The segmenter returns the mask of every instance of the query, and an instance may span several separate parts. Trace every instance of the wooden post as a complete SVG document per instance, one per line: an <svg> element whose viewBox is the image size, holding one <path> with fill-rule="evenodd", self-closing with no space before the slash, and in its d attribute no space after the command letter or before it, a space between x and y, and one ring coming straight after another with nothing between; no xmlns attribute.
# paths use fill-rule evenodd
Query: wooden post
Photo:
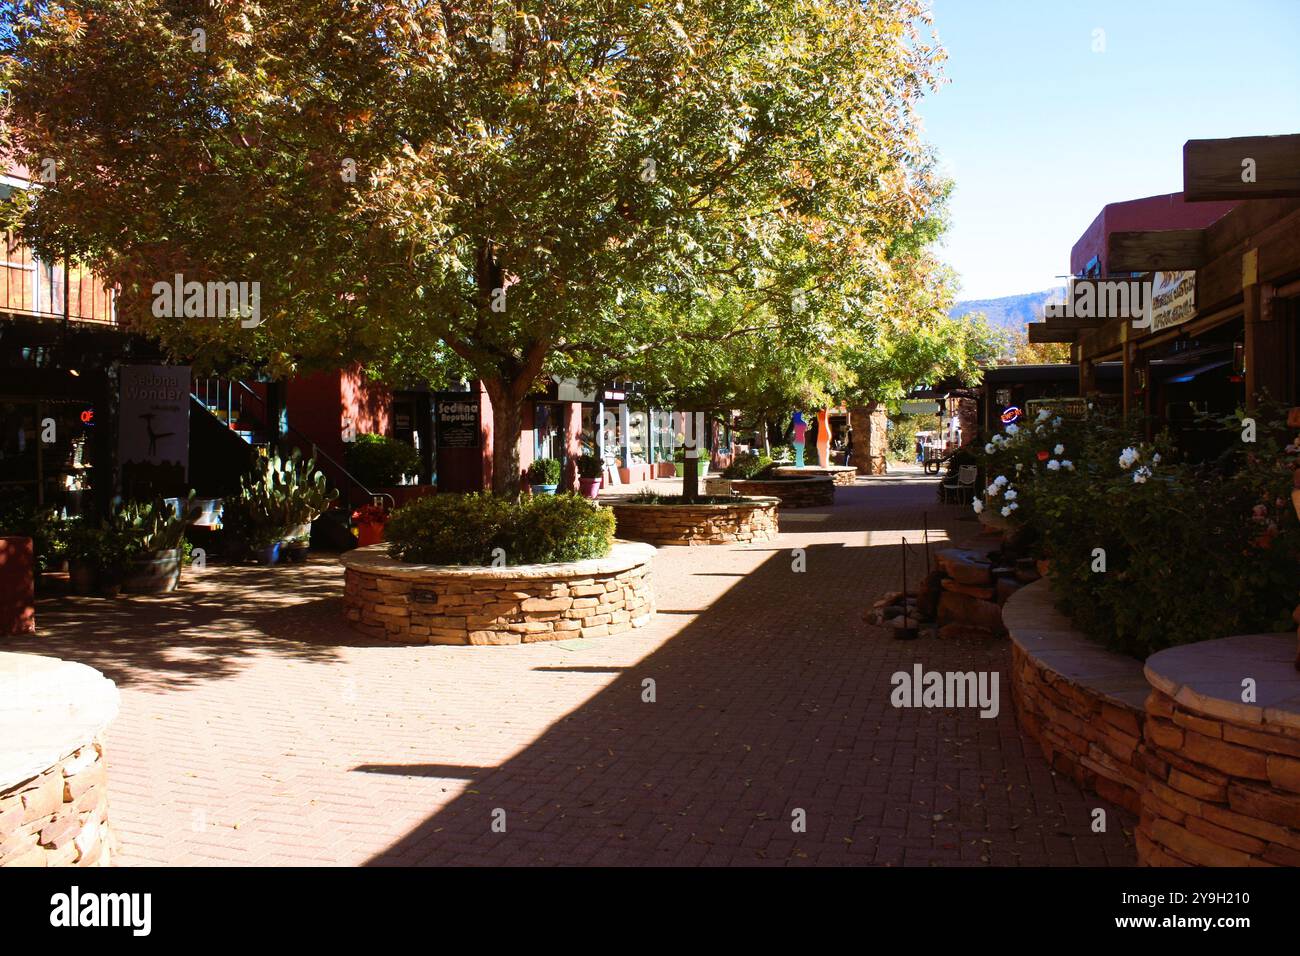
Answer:
<svg viewBox="0 0 1300 956"><path fill-rule="evenodd" d="M1086 397L1096 391L1096 371L1094 363L1084 356L1082 346L1076 345L1073 350L1075 354L1075 359L1078 365L1078 389L1081 396Z"/></svg>

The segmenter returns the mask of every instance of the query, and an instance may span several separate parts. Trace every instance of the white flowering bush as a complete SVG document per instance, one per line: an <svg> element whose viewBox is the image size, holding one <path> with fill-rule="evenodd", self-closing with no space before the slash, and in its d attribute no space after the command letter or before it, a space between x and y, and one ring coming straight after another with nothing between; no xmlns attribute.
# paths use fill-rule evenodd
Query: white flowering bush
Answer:
<svg viewBox="0 0 1300 956"><path fill-rule="evenodd" d="M1116 649L1143 658L1158 649L1180 643L1292 627L1289 616L1300 596L1300 526L1289 500L1294 470L1300 466L1300 440L1290 439L1277 416L1269 418L1257 410L1258 440L1254 445L1240 442L1241 418L1223 420L1228 451L1217 461L1194 464L1183 459L1166 435L1145 442L1136 428L1099 415L1084 422L1035 422L1012 437L989 441L996 448L985 460L992 473L1008 478L990 481L984 505L1014 526L1017 540L1037 556L1051 559L1052 585L1060 603L1078 627ZM1104 555L1105 571L1096 571L1098 548Z"/></svg>

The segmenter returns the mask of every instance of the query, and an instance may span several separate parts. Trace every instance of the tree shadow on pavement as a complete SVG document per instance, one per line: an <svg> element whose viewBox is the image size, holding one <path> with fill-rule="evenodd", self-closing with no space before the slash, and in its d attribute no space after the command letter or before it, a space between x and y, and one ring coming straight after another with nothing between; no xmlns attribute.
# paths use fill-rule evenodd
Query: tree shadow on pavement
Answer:
<svg viewBox="0 0 1300 956"><path fill-rule="evenodd" d="M1103 863L1130 854L1116 825L1109 836L1090 833L1090 808L1106 804L1060 779L1020 740L1005 680L1011 657L1006 640L899 641L862 621L885 570L892 569L896 546L854 547L815 543L806 547L807 573L794 573L788 552L776 551L670 639L498 767L485 769L468 789L369 861L371 865L722 864L868 864ZM1001 710L996 719L981 718L977 709L897 709L890 704L891 675L917 663L928 669L1001 671ZM797 816L807 820L804 833L791 827Z"/></svg>

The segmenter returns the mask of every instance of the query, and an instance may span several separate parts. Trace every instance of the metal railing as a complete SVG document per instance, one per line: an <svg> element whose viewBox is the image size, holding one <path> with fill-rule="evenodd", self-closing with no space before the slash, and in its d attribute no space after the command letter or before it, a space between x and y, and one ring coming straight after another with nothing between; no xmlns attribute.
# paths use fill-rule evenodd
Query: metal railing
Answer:
<svg viewBox="0 0 1300 956"><path fill-rule="evenodd" d="M269 415L265 399L241 380L208 377L201 380L195 380L192 386L192 396L218 419L234 430L234 422L243 415L245 399L250 396L260 407L259 419L264 429L273 432L268 423ZM372 491L342 464L320 448L316 442L285 419L281 419L284 437L295 436L297 440L291 443L297 446L310 445L312 459L318 463L325 461L344 481L349 482L365 496L375 502L386 497L393 507L397 503L391 494ZM220 412L224 392L226 419L222 419ZM343 483L327 471L328 475L337 487Z"/></svg>

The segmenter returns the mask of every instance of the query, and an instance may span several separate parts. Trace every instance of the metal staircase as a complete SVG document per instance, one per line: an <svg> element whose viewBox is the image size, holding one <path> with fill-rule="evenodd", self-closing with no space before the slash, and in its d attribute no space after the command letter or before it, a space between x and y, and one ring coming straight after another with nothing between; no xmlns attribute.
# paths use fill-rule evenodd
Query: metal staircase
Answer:
<svg viewBox="0 0 1300 956"><path fill-rule="evenodd" d="M330 482L342 492L345 500L351 502L357 500L367 503L386 497L393 504L392 495L373 492L336 460L321 449L314 440L297 429L281 416L278 441L273 439L272 431L267 425L270 415L265 399L243 381L218 377L193 378L191 396L195 402L259 454L267 454L275 446L283 453L294 447L314 460Z"/></svg>

